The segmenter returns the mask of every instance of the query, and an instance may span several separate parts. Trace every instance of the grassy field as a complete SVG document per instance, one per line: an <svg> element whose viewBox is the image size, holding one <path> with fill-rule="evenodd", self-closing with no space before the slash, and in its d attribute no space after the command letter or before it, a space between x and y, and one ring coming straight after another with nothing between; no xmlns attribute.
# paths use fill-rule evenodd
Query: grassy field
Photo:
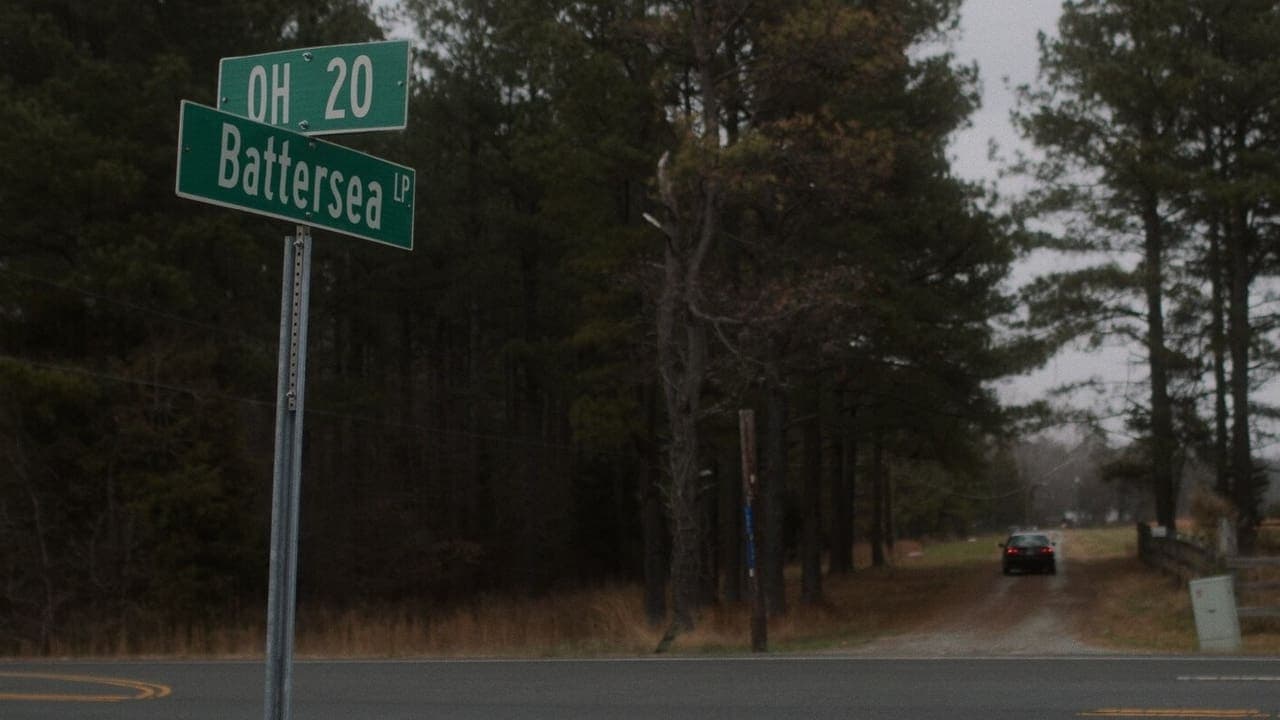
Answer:
<svg viewBox="0 0 1280 720"><path fill-rule="evenodd" d="M296 648L300 657L549 657L652 654L665 628L652 628L645 622L639 586L611 586L533 599L481 598L465 606L446 609L416 604L365 606L338 611L299 607ZM815 606L798 603L798 574L792 569L789 614L769 621L769 644L772 651L833 651L856 647L880 636L904 632L945 610L955 598L983 597L992 581L1002 537L992 535L947 542L899 542L892 567L871 569L866 548L857 550L859 571L847 577L824 577L824 602ZM1084 604L1076 630L1083 642L1124 652L1195 653L1196 635L1187 587L1144 566L1136 559L1136 533L1131 527L1065 530L1062 546L1070 564L1069 589ZM152 637L136 635L104 639L91 648L55 648L55 654L260 657L265 629L256 621L235 627L158 632ZM710 607L701 613L697 630L678 639L672 652L692 654L748 652L749 608L744 605ZM1245 653L1280 655L1280 627L1250 621L1244 625Z"/></svg>

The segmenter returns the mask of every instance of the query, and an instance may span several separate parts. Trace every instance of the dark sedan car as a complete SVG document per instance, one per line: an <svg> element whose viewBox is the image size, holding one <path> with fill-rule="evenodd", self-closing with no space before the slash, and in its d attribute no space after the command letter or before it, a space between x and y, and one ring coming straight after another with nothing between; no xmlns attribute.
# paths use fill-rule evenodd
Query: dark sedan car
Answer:
<svg viewBox="0 0 1280 720"><path fill-rule="evenodd" d="M1002 559L1002 569L1004 574L1009 574L1015 570L1026 572L1045 572L1051 574L1056 574L1056 555L1053 541L1047 535L1040 533L1023 532L1011 534L1006 541L999 545L1003 548Z"/></svg>

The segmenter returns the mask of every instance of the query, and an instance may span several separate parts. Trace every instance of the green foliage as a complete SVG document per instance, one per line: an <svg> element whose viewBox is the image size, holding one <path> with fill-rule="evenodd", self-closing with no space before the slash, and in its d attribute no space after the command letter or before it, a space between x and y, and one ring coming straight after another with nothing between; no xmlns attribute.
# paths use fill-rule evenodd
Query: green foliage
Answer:
<svg viewBox="0 0 1280 720"><path fill-rule="evenodd" d="M179 203L171 192L178 100L212 101L219 57L272 50L305 37L363 39L378 31L357 2L164 3L147 5L79 0L53 4L20 0L0 10L6 30L0 74L0 120L7 127L0 146L0 372L0 443L12 461L0 484L0 541L12 550L4 564L0 645L8 649L46 650L55 636L74 645L72 617L109 629L144 615L191 621L222 615L245 600L258 602L266 520L259 513L263 465L244 444L246 410L270 394L278 302L274 286L279 245L258 242L268 224ZM250 424L253 430L269 434L269 424Z"/></svg>
<svg viewBox="0 0 1280 720"><path fill-rule="evenodd" d="M1270 142L1253 142L1274 135L1274 118L1262 108L1275 101L1276 71L1269 48L1280 29L1272 4L1117 0L1082 0L1065 4L1057 39L1041 38L1042 87L1024 89L1019 125L1045 154L1032 168L1039 184L1026 208L1062 224L1058 238L1042 238L1043 249L1078 254L1084 269L1047 276L1026 289L1031 325L1061 345L1083 337L1093 348L1115 338L1144 347L1150 395L1144 406L1130 406L1130 426L1141 430L1157 493L1168 499L1173 467L1181 463L1188 445L1218 470L1218 487L1239 486L1243 514L1252 517L1251 388L1258 387L1262 365L1252 358L1268 353L1270 344L1253 322L1257 278L1274 270L1259 253L1272 210L1262 198L1275 183L1277 160ZM1211 372L1214 402L1202 402ZM1169 502L1160 502L1160 513L1173 513Z"/></svg>
<svg viewBox="0 0 1280 720"><path fill-rule="evenodd" d="M720 213L697 302L720 323L698 418L722 456L737 442L732 410L751 401L766 375L787 393L811 375L877 409L850 437L883 431L895 456L942 489L903 514L927 526L964 522L976 511L965 495L1003 418L986 383L1034 362L1036 348L997 338L991 321L1013 309L1003 289L1016 238L946 166L946 140L976 106L976 75L945 54L921 59L911 48L954 25L954 0L870 4L820 0L715 7L726 41L714 51L720 97L719 132L702 136L688 15L674 6L618 0L411 0L403 8L420 31L407 131L338 140L418 169L416 250L409 255L318 233L314 252L300 594L321 602L459 597L482 591L534 592L567 581L641 574L640 502L651 493L660 446L673 438L658 401L654 318L666 238L643 218L659 214L655 172L666 151L686 228L703 208ZM367 5L356 0L177 3L20 0L0 8L0 93L0 382L0 446L17 458L0 482L0 541L19 549L0 564L0 644L39 651L71 616L121 629L143 616L209 623L262 601L279 310L280 242L292 227L174 198L171 178L179 99L213 103L219 57L379 37ZM698 204L708 180L723 192L716 203ZM818 402L819 413L840 416L834 402Z"/></svg>

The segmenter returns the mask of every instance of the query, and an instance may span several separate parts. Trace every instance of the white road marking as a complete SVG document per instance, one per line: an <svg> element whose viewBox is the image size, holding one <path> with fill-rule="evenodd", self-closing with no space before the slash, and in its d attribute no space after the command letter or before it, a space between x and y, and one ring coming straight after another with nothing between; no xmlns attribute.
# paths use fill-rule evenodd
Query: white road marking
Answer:
<svg viewBox="0 0 1280 720"><path fill-rule="evenodd" d="M1280 676L1178 676L1177 680L1189 682L1280 682Z"/></svg>

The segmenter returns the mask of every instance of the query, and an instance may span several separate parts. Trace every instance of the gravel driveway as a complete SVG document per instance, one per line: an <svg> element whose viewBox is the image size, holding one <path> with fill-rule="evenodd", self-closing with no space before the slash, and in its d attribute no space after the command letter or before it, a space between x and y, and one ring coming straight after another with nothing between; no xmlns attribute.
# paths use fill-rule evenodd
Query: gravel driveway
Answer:
<svg viewBox="0 0 1280 720"><path fill-rule="evenodd" d="M1089 646L1076 639L1073 628L1078 626L1089 588L1073 585L1067 543L1058 535L1057 575L1002 575L998 561L993 562L989 573L979 574L937 613L906 633L881 638L851 650L848 654L887 657L1023 656L1061 656L1113 652Z"/></svg>

